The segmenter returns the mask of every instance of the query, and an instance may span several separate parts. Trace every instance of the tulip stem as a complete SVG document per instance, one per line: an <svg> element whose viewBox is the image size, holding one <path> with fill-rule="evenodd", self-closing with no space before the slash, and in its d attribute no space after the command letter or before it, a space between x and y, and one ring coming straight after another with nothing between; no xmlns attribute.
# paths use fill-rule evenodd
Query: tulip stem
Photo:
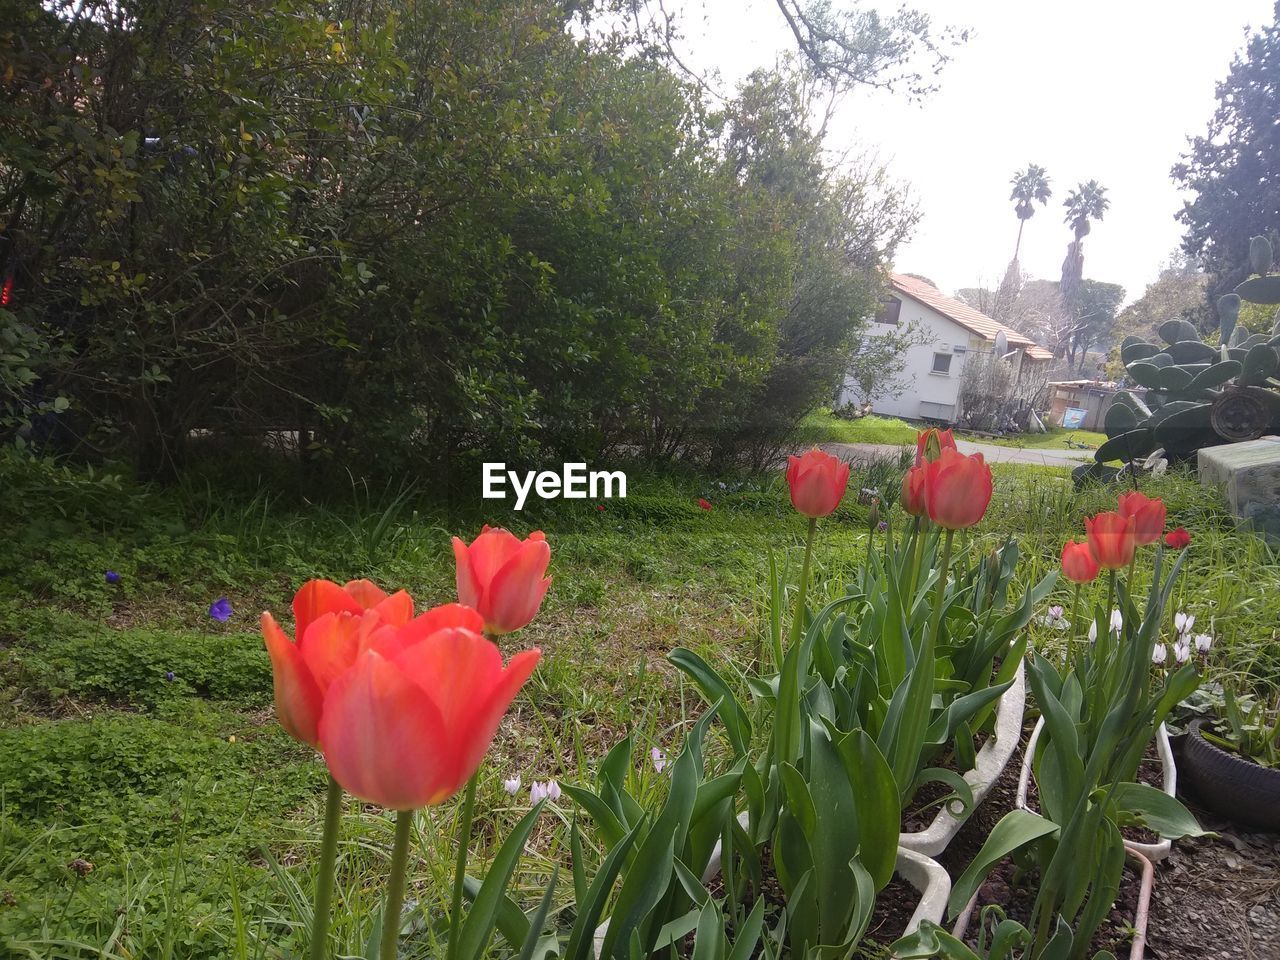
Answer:
<svg viewBox="0 0 1280 960"><path fill-rule="evenodd" d="M1080 659L1079 640L1079 606L1081 590L1081 583L1075 582L1074 587L1070 627L1072 641L1070 645L1071 655L1069 660L1078 668Z"/></svg>
<svg viewBox="0 0 1280 960"><path fill-rule="evenodd" d="M414 812L409 810L397 812L394 845L388 883L383 921L380 956L381 960L396 960L399 934L401 923L401 912L405 888L409 842Z"/></svg>
<svg viewBox="0 0 1280 960"><path fill-rule="evenodd" d="M326 799L325 816L320 855L320 873L317 881L309 956L310 960L322 960L326 956L332 898L335 880L338 837L341 820L343 791L335 779L330 775Z"/></svg>
<svg viewBox="0 0 1280 960"><path fill-rule="evenodd" d="M799 641L806 604L808 583L811 569L812 549L816 533L817 519L810 516L802 568L795 609L790 634L790 646L794 646Z"/></svg>
<svg viewBox="0 0 1280 960"><path fill-rule="evenodd" d="M928 650L931 655L936 648L940 627L945 598L945 593L955 530L947 529L945 534L941 564L939 571L939 577L936 587L934 604L929 632L929 641Z"/></svg>
<svg viewBox="0 0 1280 960"><path fill-rule="evenodd" d="M449 960L455 960L457 954L462 915L462 901L465 875L473 818L478 775L473 775L469 781L464 796L457 835L458 847L450 913L449 943L447 956Z"/></svg>

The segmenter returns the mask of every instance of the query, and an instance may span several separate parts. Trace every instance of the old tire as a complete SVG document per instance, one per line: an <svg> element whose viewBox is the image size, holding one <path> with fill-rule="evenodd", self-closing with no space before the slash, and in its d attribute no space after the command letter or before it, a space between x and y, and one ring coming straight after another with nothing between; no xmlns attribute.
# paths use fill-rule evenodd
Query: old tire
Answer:
<svg viewBox="0 0 1280 960"><path fill-rule="evenodd" d="M1204 739L1200 732L1203 720L1192 721L1184 746L1180 770L1202 804L1217 814L1242 824L1272 832L1280 832L1280 769L1267 768L1222 749Z"/></svg>

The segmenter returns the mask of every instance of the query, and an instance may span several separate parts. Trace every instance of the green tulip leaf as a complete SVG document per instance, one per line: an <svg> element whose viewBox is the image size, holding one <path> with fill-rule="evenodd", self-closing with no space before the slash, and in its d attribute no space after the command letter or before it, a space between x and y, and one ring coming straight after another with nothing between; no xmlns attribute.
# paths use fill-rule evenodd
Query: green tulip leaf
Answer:
<svg viewBox="0 0 1280 960"><path fill-rule="evenodd" d="M1121 813L1129 815L1129 819L1147 827L1164 838L1174 840L1183 838L1210 835L1211 832L1203 830L1189 810L1177 799L1152 786L1142 783L1121 783L1116 786L1112 797Z"/></svg>

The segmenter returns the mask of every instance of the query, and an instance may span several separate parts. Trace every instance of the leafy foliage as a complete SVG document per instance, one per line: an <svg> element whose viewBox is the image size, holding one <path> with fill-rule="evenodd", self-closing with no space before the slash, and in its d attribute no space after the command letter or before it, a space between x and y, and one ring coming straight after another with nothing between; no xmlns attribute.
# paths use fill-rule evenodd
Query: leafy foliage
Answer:
<svg viewBox="0 0 1280 960"><path fill-rule="evenodd" d="M1248 38L1245 49L1235 57L1225 79L1217 87L1218 105L1204 135L1192 139L1189 151L1171 172L1180 185L1193 194L1177 215L1187 228L1182 247L1199 261L1209 275L1207 298L1210 305L1250 275L1249 252L1250 238L1260 234L1280 241L1274 233L1280 223L1280 130L1273 121L1280 112L1280 5L1272 22Z"/></svg>
<svg viewBox="0 0 1280 960"><path fill-rule="evenodd" d="M319 6L306 0L130 0L26 6L0 35L12 93L0 104L0 206L12 210L2 255L15 272L14 314L0 314L4 431L89 457L130 456L144 476L172 475L196 456L232 444L273 445L318 464L384 477L479 455L525 462L544 451L582 458L624 446L654 458L766 458L817 399L831 394L878 288L877 268L914 220L880 170L833 172L823 161L803 75L786 69L755 75L726 107L711 111L695 86L637 37L572 30L574 6L543 0ZM877 57L876 74L906 53L890 43Z"/></svg>

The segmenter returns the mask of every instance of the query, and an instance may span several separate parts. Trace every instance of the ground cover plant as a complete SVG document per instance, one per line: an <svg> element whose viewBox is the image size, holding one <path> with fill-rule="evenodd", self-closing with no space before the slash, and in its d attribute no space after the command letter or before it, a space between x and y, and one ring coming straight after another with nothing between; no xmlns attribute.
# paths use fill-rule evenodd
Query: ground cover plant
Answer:
<svg viewBox="0 0 1280 960"><path fill-rule="evenodd" d="M456 592L447 533L473 533L486 518L476 504L438 504L397 490L304 504L199 485L163 490L25 461L5 465L9 535L3 546L3 785L0 926L6 947L21 956L262 956L306 941L326 775L312 753L285 735L273 719L270 664L253 620L260 609L285 610L297 584L316 576L404 585L426 604L445 602ZM768 647L768 548L792 583L803 557L804 525L788 505L780 480L671 474L639 477L627 501L541 504L527 519L554 543L553 582L540 617L521 634L521 645L542 646L545 656L499 734L478 786L473 861L486 865L514 824L529 811L529 786L591 785L614 744L631 740L627 791L641 803L666 795L670 758L681 756L702 702L664 655L682 645L713 665L750 664ZM1216 499L1176 472L1145 487L1195 539L1173 600L1214 633L1209 674L1266 696L1273 675L1276 565L1261 542L1236 530ZM1056 569L1062 541L1083 516L1115 503L1113 490L1073 491L1065 470L996 467L995 494L983 526L956 538L977 548L999 547L1010 532L1019 536L1028 581ZM341 824L333 939L342 951L361 952L379 913L394 820L375 808L358 807ZM854 470L848 496L817 529L812 559L814 582L855 581L866 561L874 510L890 517L900 469L893 464ZM410 848L408 899L446 915L456 804L419 819ZM536 904L557 866L569 864L571 806L563 796L536 818L512 887L513 899ZM429 928L405 942L410 956L433 956L443 945ZM1058 627L1036 620L1029 626L1035 643L1050 651L1063 641ZM713 720L705 750L728 763L733 751ZM583 861L599 865L607 853L601 839L583 830ZM1070 587L1061 586L1044 604L1070 606ZM225 596L233 612L225 624L209 612Z"/></svg>

